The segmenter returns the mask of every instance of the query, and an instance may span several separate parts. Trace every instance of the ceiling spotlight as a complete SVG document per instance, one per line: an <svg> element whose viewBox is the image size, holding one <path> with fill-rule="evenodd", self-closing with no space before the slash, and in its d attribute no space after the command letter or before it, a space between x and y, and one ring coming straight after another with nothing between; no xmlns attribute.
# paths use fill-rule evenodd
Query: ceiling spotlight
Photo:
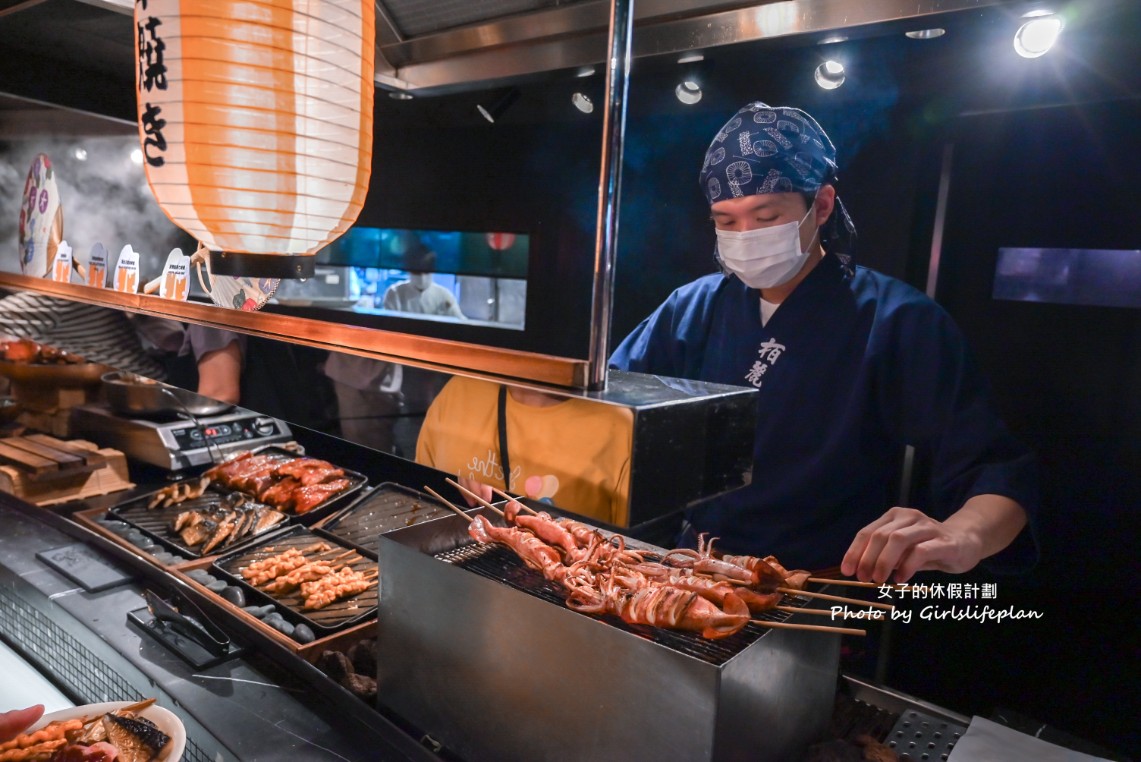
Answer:
<svg viewBox="0 0 1141 762"><path fill-rule="evenodd" d="M686 80L677 85L675 89L675 95L682 104L691 105L698 103L701 99L703 94L699 84L691 80Z"/></svg>
<svg viewBox="0 0 1141 762"><path fill-rule="evenodd" d="M402 101L412 100L415 96L413 94L403 91L389 91L388 96L392 99Z"/></svg>
<svg viewBox="0 0 1141 762"><path fill-rule="evenodd" d="M820 40L820 44L833 44L842 42L847 41L848 37L844 35L832 35Z"/></svg>
<svg viewBox="0 0 1141 762"><path fill-rule="evenodd" d="M76 160L81 161L85 161L88 157L88 153L83 147L78 147L72 150L72 154Z"/></svg>
<svg viewBox="0 0 1141 762"><path fill-rule="evenodd" d="M481 104L477 104L477 110L488 122L493 124L520 98L520 91L516 88L512 87L505 92L487 107Z"/></svg>
<svg viewBox="0 0 1141 762"><path fill-rule="evenodd" d="M697 52L692 52L682 55L677 61L678 64L687 64L700 62L704 60L704 55Z"/></svg>
<svg viewBox="0 0 1141 762"><path fill-rule="evenodd" d="M819 65L816 70L814 76L816 83L822 88L826 90L833 90L841 86L845 81L846 77L845 70L842 64L833 60L829 60Z"/></svg>
<svg viewBox="0 0 1141 762"><path fill-rule="evenodd" d="M905 36L912 39L921 39L919 40L934 39L942 36L946 33L946 29L936 27L927 29L915 30L905 32Z"/></svg>
<svg viewBox="0 0 1141 762"><path fill-rule="evenodd" d="M597 72L594 66L584 66L577 69L575 76L578 78L584 78L592 76Z"/></svg>
<svg viewBox="0 0 1141 762"><path fill-rule="evenodd" d="M1055 15L1039 15L1028 19L1016 32L1013 44L1017 54L1025 58L1037 58L1048 52L1057 41L1063 26L1062 20Z"/></svg>
<svg viewBox="0 0 1141 762"><path fill-rule="evenodd" d="M141 149L136 148L132 150L129 157L131 162L137 165L141 165L143 161L143 155Z"/></svg>
<svg viewBox="0 0 1141 762"><path fill-rule="evenodd" d="M572 96L572 103L578 110L584 113L589 114L593 112L594 106L591 100L586 94L579 92L575 92Z"/></svg>

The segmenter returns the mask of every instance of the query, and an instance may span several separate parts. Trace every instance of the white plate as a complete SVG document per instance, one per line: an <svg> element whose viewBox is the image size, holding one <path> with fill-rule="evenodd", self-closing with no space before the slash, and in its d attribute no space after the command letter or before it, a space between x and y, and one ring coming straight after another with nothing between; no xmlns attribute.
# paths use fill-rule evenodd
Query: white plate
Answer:
<svg viewBox="0 0 1141 762"><path fill-rule="evenodd" d="M162 762L179 762L185 746L186 738L184 725L177 716L165 708L153 704L138 715L151 721L164 733L172 738L165 755ZM32 732L53 721L99 716L131 705L138 702L120 701L90 704L66 709L46 714L26 732Z"/></svg>

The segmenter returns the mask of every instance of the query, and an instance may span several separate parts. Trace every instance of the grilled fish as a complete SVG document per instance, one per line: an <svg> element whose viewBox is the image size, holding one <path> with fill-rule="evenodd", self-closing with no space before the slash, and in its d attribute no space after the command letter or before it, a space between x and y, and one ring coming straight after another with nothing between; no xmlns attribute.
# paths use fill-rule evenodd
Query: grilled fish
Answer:
<svg viewBox="0 0 1141 762"><path fill-rule="evenodd" d="M143 717L132 718L109 713L103 716L102 722L107 732L108 740L119 749L119 759L123 762L149 762L160 756L172 739L151 722Z"/></svg>

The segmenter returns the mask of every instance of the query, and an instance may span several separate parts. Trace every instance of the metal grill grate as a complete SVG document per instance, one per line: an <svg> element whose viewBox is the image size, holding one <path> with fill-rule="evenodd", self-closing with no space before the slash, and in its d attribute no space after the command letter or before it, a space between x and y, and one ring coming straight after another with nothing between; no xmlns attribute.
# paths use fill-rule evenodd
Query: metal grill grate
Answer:
<svg viewBox="0 0 1141 762"><path fill-rule="evenodd" d="M35 662L40 669L68 688L70 693L84 703L96 703L110 701L138 701L149 698L138 691L115 670L66 631L41 612L17 596L14 592L0 588L0 632L16 650ZM182 759L188 762L211 762L211 757L188 737Z"/></svg>
<svg viewBox="0 0 1141 762"><path fill-rule="evenodd" d="M371 493L330 520L320 528L326 531L375 557L377 538L380 534L430 520L451 513L426 495L397 485L386 483L378 486Z"/></svg>
<svg viewBox="0 0 1141 762"><path fill-rule="evenodd" d="M108 515L125 521L164 545L180 554L196 558L202 557L201 546L189 546L172 527L175 517L184 511L208 510L221 506L230 493L211 489L200 497L187 500L179 504L151 509L146 507L152 496L146 495L108 510ZM247 535L231 546L226 540L219 548L212 549L212 553L219 553L248 545L259 535ZM285 526L290 520L287 515L282 523L266 529L262 533ZM253 501L246 503L243 507L270 507Z"/></svg>
<svg viewBox="0 0 1141 762"><path fill-rule="evenodd" d="M504 583L517 590L561 606L565 605L566 595L558 586L547 580L539 573L525 566L514 552L502 546L471 543L435 555L437 559L463 568L486 578ZM696 633L636 625L630 625L615 617L607 616L602 620L618 628L720 667L772 630L751 622L741 631L729 637L717 640L709 640ZM792 616L786 612L773 611L754 615L755 618L777 622L785 621ZM791 598L786 595L783 604L803 607L810 601L806 598Z"/></svg>

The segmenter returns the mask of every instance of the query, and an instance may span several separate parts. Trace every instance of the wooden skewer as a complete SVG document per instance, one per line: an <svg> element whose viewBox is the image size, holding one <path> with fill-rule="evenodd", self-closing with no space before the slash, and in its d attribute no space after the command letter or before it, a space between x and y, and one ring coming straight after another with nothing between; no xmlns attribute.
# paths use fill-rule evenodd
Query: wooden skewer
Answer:
<svg viewBox="0 0 1141 762"><path fill-rule="evenodd" d="M756 619L751 619L755 623L764 627L813 631L862 636L866 636L866 631L861 629L816 625L798 624L783 622L774 622Z"/></svg>
<svg viewBox="0 0 1141 762"><path fill-rule="evenodd" d="M884 609L889 611L895 609L892 605L877 602L846 598L827 594L798 590L792 588L778 587L777 591L788 595L809 597L843 603L858 606L866 606Z"/></svg>
<svg viewBox="0 0 1141 762"><path fill-rule="evenodd" d="M814 577L809 577L806 581L815 583L868 588L877 588L887 585L899 588L903 583L886 583L864 582L855 580L837 579Z"/></svg>
<svg viewBox="0 0 1141 762"><path fill-rule="evenodd" d="M504 512L489 502L485 500L478 494L468 489L459 483L447 477L446 481L453 486L474 499L483 507L492 511L501 517L504 517Z"/></svg>
<svg viewBox="0 0 1141 762"><path fill-rule="evenodd" d="M831 611L825 609L805 608L779 605L774 608L780 611L796 614L803 614L834 617ZM880 621L886 617L878 612L870 618L870 621ZM865 615L861 619L869 620L869 617ZM853 616L843 618L857 618Z"/></svg>
<svg viewBox="0 0 1141 762"><path fill-rule="evenodd" d="M506 500L519 502L523 510L533 515L538 515L538 512L523 503L513 496L495 487L491 487L493 492Z"/></svg>
<svg viewBox="0 0 1141 762"><path fill-rule="evenodd" d="M470 523L473 519L472 517L449 501L430 487L426 486L423 488L433 496L440 501L447 507L462 517Z"/></svg>

